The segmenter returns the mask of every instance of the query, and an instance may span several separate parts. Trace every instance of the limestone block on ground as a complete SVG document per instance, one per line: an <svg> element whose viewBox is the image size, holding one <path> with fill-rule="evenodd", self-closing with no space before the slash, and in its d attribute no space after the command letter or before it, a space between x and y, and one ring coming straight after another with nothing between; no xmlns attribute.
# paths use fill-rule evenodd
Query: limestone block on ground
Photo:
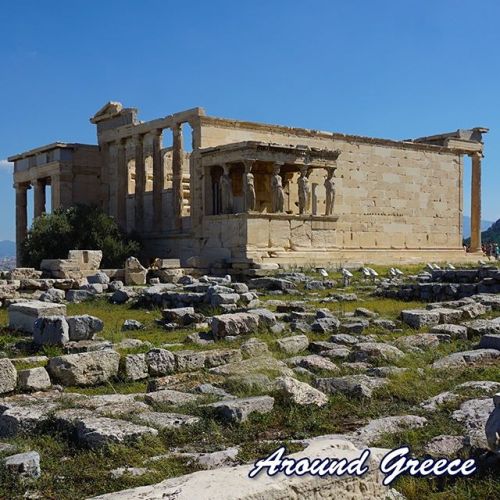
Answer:
<svg viewBox="0 0 500 500"><path fill-rule="evenodd" d="M112 349L114 344L110 341L104 340L82 340L80 341L71 341L64 345L64 349L65 353L69 354L100 351Z"/></svg>
<svg viewBox="0 0 500 500"><path fill-rule="evenodd" d="M99 448L109 444L118 443L134 443L146 436L156 436L158 431L150 427L134 424L127 421L98 416L94 416L89 410L73 409L59 411L55 413L54 417L57 422L64 427L73 430L77 441L82 445L92 448Z"/></svg>
<svg viewBox="0 0 500 500"><path fill-rule="evenodd" d="M68 290L66 293L66 300L69 302L74 303L78 303L83 302L90 299L94 297L95 293L88 290L79 289L77 290Z"/></svg>
<svg viewBox="0 0 500 500"><path fill-rule="evenodd" d="M311 352L316 353L322 353L322 352L334 349L346 347L343 345L338 343L326 341L313 341L309 343L309 347L308 348Z"/></svg>
<svg viewBox="0 0 500 500"><path fill-rule="evenodd" d="M428 421L425 417L410 415L402 415L400 416L390 416L372 420L366 425L351 434L352 439L357 443L364 445L370 445L378 440L386 434L393 434L403 431L401 430L421 428L426 425Z"/></svg>
<svg viewBox="0 0 500 500"><path fill-rule="evenodd" d="M58 406L53 403L43 403L24 405L11 404L0 416L0 437L14 437L21 433L25 434L29 434L33 432L38 428L48 421L50 413Z"/></svg>
<svg viewBox="0 0 500 500"><path fill-rule="evenodd" d="M98 270L100 266L102 259L102 250L70 250L68 253L68 260L72 261L77 263L81 270Z"/></svg>
<svg viewBox="0 0 500 500"><path fill-rule="evenodd" d="M500 351L500 334L486 334L481 337L479 344L479 348L490 349L495 349Z"/></svg>
<svg viewBox="0 0 500 500"><path fill-rule="evenodd" d="M110 278L103 272L98 272L95 274L87 276L87 280L89 284L97 284L106 285L110 283Z"/></svg>
<svg viewBox="0 0 500 500"><path fill-rule="evenodd" d="M485 426L485 430L489 449L494 452L498 454L500 453L500 393L493 397L494 408L493 412L489 416Z"/></svg>
<svg viewBox="0 0 500 500"><path fill-rule="evenodd" d="M435 309L431 309L435 312L438 312L440 317L440 323L443 324L455 323L460 321L462 319L463 311L459 309L445 308L437 308Z"/></svg>
<svg viewBox="0 0 500 500"><path fill-rule="evenodd" d="M223 450L209 453L189 453L185 452L172 454L176 457L187 459L187 464L196 464L202 469L209 470L218 468L229 465L234 465L237 459L239 449L237 446Z"/></svg>
<svg viewBox="0 0 500 500"><path fill-rule="evenodd" d="M195 311L193 307L183 307L179 308L164 309L162 312L162 316L164 320L182 325L184 326L193 323L196 319L196 315Z"/></svg>
<svg viewBox="0 0 500 500"><path fill-rule="evenodd" d="M53 288L49 288L49 289L41 294L39 300L44 302L59 303L63 302L65 299L65 291L61 289Z"/></svg>
<svg viewBox="0 0 500 500"><path fill-rule="evenodd" d="M275 388L285 393L290 400L299 405L308 405L323 406L328 402L328 398L325 394L306 383L297 380L291 377L280 377L275 380Z"/></svg>
<svg viewBox="0 0 500 500"><path fill-rule="evenodd" d="M283 375L292 376L293 372L281 361L271 356L259 356L236 362L234 362L212 368L209 371L214 374L219 375L248 375L251 373L255 373L273 371L277 371Z"/></svg>
<svg viewBox="0 0 500 500"><path fill-rule="evenodd" d="M248 357L253 357L267 354L269 352L267 344L263 341L256 338L251 338L244 342L241 346L241 350L242 354Z"/></svg>
<svg viewBox="0 0 500 500"><path fill-rule="evenodd" d="M8 309L9 323L9 328L22 331L33 334L34 324L37 318L49 316L66 315L66 306L62 304L38 301L29 301L25 302L11 304Z"/></svg>
<svg viewBox="0 0 500 500"><path fill-rule="evenodd" d="M349 346L351 346L359 343L360 342L360 338L352 335L346 334L335 334L330 337L330 342L332 342L338 344L343 344Z"/></svg>
<svg viewBox="0 0 500 500"><path fill-rule="evenodd" d="M111 292L115 292L118 290L119 290L123 289L124 285L122 281L118 280L114 280L110 282L108 286L108 291Z"/></svg>
<svg viewBox="0 0 500 500"><path fill-rule="evenodd" d="M430 334L418 334L412 335L402 336L395 340L395 342L399 347L403 348L415 348L426 349L436 347L440 344L440 338L438 335Z"/></svg>
<svg viewBox="0 0 500 500"><path fill-rule="evenodd" d="M146 361L145 354L140 353L138 354L130 354L125 356L122 363L122 372L125 379L131 381L135 381L144 379L148 377L148 369Z"/></svg>
<svg viewBox="0 0 500 500"><path fill-rule="evenodd" d="M495 405L492 398L480 398L468 400L461 404L460 408L452 413L452 419L461 423L465 429L465 434L471 446L473 446L487 449L489 445L485 429L486 425L491 413L495 410Z"/></svg>
<svg viewBox="0 0 500 500"><path fill-rule="evenodd" d="M255 315L258 317L259 326L264 327L271 327L277 324L277 320L276 315L271 311L267 309L263 308L255 308L251 309L248 309L248 313Z"/></svg>
<svg viewBox="0 0 500 500"><path fill-rule="evenodd" d="M137 258L133 257L129 257L125 263L125 283L127 286L136 285L146 285L147 269L142 266Z"/></svg>
<svg viewBox="0 0 500 500"><path fill-rule="evenodd" d="M77 316L69 316L66 318L69 326L69 338L71 341L88 340L92 340L95 336L95 334L103 330L104 326L103 321L96 317L88 315L79 315Z"/></svg>
<svg viewBox="0 0 500 500"><path fill-rule="evenodd" d="M280 351L290 355L296 354L308 348L309 342L309 338L305 335L295 335L297 336L285 337L277 340L276 343Z"/></svg>
<svg viewBox="0 0 500 500"><path fill-rule="evenodd" d="M4 465L9 473L24 478L37 478L41 476L40 461L40 456L36 451L32 451L9 456L4 459Z"/></svg>
<svg viewBox="0 0 500 500"><path fill-rule="evenodd" d="M51 345L62 346L69 342L69 326L64 316L48 316L46 317L41 317L35 320L33 331L33 343L40 345Z"/></svg>
<svg viewBox="0 0 500 500"><path fill-rule="evenodd" d="M311 326L312 331L319 333L323 333L325 334L332 333L336 333L340 326L340 321L336 317L332 316L328 317L319 318L314 321Z"/></svg>
<svg viewBox="0 0 500 500"><path fill-rule="evenodd" d="M124 289L119 289L115 291L114 291L111 297L110 296L110 301L111 303L120 305L125 303L135 296L135 293L130 290Z"/></svg>
<svg viewBox="0 0 500 500"><path fill-rule="evenodd" d="M500 323L496 323L495 321L491 320L479 319L474 320L470 321L464 323L463 326L467 328L467 333L469 337L480 336L487 334L500 334Z"/></svg>
<svg viewBox="0 0 500 500"><path fill-rule="evenodd" d="M175 405L184 404L196 401L199 396L174 390L163 389L158 391L152 392L146 394L144 400L148 404L162 404Z"/></svg>
<svg viewBox="0 0 500 500"><path fill-rule="evenodd" d="M467 340L467 327L462 325L446 324L441 324L432 327L430 331L431 333L442 334L450 335L452 339L456 339Z"/></svg>
<svg viewBox="0 0 500 500"><path fill-rule="evenodd" d="M65 386L89 386L103 383L114 377L118 374L120 355L116 351L110 350L103 350L94 352L87 352L76 354L72 354L55 357L50 359L47 369L52 379L57 382Z"/></svg>
<svg viewBox="0 0 500 500"><path fill-rule="evenodd" d="M40 391L50 389L51 383L49 375L47 371L44 367L37 367L35 368L20 370L18 373L18 389L21 391Z"/></svg>
<svg viewBox="0 0 500 500"><path fill-rule="evenodd" d="M319 355L309 355L307 356L298 356L287 359L286 362L289 366L301 367L314 372L319 371L323 371L338 372L339 370L338 366L334 364L331 360Z"/></svg>
<svg viewBox="0 0 500 500"><path fill-rule="evenodd" d="M387 384L387 380L383 378L370 377L360 374L362 375L351 375L335 378L320 378L316 380L316 387L321 391L328 394L342 393L352 397L362 397L371 398L375 389Z"/></svg>
<svg viewBox="0 0 500 500"><path fill-rule="evenodd" d="M391 498L391 489L382 485L383 476L378 467L380 460L390 450L371 448L368 463L368 472L359 477L355 476L333 476L318 477L307 474L300 476L288 476L281 474L272 477L263 472L251 480L247 479L253 464L226 467L213 470L196 472L164 481L157 484L139 487L95 497L94 500L151 500L171 498L178 500L202 499L207 500L253 500L315 498L334 499L348 498L352 500ZM288 455L295 460L327 457L333 460L344 460L349 462L359 457L362 450L355 447L353 443L343 437L333 436L321 436L307 441L307 447L302 451Z"/></svg>
<svg viewBox="0 0 500 500"><path fill-rule="evenodd" d="M211 306L216 307L221 305L232 304L237 304L240 299L240 295L236 293L219 293L210 295L210 302Z"/></svg>
<svg viewBox="0 0 500 500"><path fill-rule="evenodd" d="M477 303L472 303L459 307L462 312L462 317L465 318L473 319L487 312L487 308L483 304Z"/></svg>
<svg viewBox="0 0 500 500"><path fill-rule="evenodd" d="M259 324L258 323L258 318L256 315L247 313L230 313L216 316L213 317L211 323L211 329L214 336L217 339L223 338L227 336L233 336L257 332Z"/></svg>
<svg viewBox="0 0 500 500"><path fill-rule="evenodd" d="M372 362L377 360L390 361L396 360L404 356L403 352L397 348L388 344L377 342L362 342L354 346L354 360L362 362Z"/></svg>
<svg viewBox="0 0 500 500"><path fill-rule="evenodd" d="M205 368L212 368L231 363L236 363L242 361L242 352L238 349L214 349L212 350L204 351L204 364Z"/></svg>
<svg viewBox="0 0 500 500"><path fill-rule="evenodd" d="M268 290L278 290L287 291L296 288L293 282L289 280L279 278L269 277L262 277L260 278L254 278L249 281L248 285L250 289L258 289L260 288Z"/></svg>
<svg viewBox="0 0 500 500"><path fill-rule="evenodd" d="M401 313L401 317L402 321L411 327L417 329L424 327L434 326L440 323L440 313L433 310L423 310L416 309L414 310L403 310Z"/></svg>
<svg viewBox="0 0 500 500"><path fill-rule="evenodd" d="M463 449L466 443L463 436L447 435L441 435L433 438L429 441L425 447L425 452L436 458L447 457L454 457Z"/></svg>
<svg viewBox="0 0 500 500"><path fill-rule="evenodd" d="M144 328L144 325L140 322L136 320L132 319L128 319L124 321L124 322L121 329L123 331L135 331L140 330Z"/></svg>
<svg viewBox="0 0 500 500"><path fill-rule="evenodd" d="M438 369L455 368L464 368L470 366L480 366L493 363L498 363L500 360L500 351L493 349L477 349L477 350L458 352L449 355L439 359L432 364L432 368Z"/></svg>
<svg viewBox="0 0 500 500"><path fill-rule="evenodd" d="M170 374L175 372L176 368L176 364L175 357L173 353L165 349L155 348L147 352L145 358L149 373L152 376L160 376Z"/></svg>
<svg viewBox="0 0 500 500"><path fill-rule="evenodd" d="M145 412L135 416L136 420L141 423L161 430L164 429L177 429L183 426L197 424L200 420L200 418L194 416L175 413L153 412Z"/></svg>
<svg viewBox="0 0 500 500"><path fill-rule="evenodd" d="M174 352L174 355L176 363L176 370L181 372L188 371L193 371L198 370L204 368L205 364L205 353L201 351L183 350L185 351L178 351Z"/></svg>
<svg viewBox="0 0 500 500"><path fill-rule="evenodd" d="M15 390L17 382L17 373L16 369L14 365L9 359L5 358L0 358L0 394L8 393Z"/></svg>
<svg viewBox="0 0 500 500"><path fill-rule="evenodd" d="M184 273L183 269L158 269L150 271L151 275L159 279L160 283L177 283Z"/></svg>
<svg viewBox="0 0 500 500"><path fill-rule="evenodd" d="M243 422L247 420L250 414L255 412L260 413L267 413L271 412L274 406L274 399L270 396L258 396L254 397L235 399L213 403L205 406L214 408L216 414L223 420L231 422Z"/></svg>

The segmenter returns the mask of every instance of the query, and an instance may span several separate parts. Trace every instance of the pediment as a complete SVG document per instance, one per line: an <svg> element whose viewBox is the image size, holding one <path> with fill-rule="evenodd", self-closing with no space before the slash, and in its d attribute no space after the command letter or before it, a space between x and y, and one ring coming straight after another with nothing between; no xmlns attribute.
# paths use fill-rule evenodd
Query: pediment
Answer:
<svg viewBox="0 0 500 500"><path fill-rule="evenodd" d="M119 102L110 101L97 111L90 121L93 123L97 123L101 121L109 119L119 114L123 109L123 105Z"/></svg>

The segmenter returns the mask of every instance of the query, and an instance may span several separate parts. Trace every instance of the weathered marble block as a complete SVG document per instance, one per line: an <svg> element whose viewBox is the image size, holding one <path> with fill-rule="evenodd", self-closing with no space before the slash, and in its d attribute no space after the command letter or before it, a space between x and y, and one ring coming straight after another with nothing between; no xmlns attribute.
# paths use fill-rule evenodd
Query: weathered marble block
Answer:
<svg viewBox="0 0 500 500"><path fill-rule="evenodd" d="M33 333L35 320L41 317L51 316L66 315L66 306L62 304L38 301L30 301L28 302L16 303L9 306L8 310L9 324L9 328L22 331L29 333Z"/></svg>

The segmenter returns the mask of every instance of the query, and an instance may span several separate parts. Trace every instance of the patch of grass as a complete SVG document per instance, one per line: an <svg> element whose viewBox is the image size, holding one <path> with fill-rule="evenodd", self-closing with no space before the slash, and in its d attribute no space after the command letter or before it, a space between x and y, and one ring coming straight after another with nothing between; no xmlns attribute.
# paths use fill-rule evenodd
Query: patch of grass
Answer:
<svg viewBox="0 0 500 500"><path fill-rule="evenodd" d="M96 386L88 387L66 387L64 392L78 393L90 396L112 394L123 394L146 393L147 381L142 380L140 381L133 382L113 381L108 381L108 383Z"/></svg>

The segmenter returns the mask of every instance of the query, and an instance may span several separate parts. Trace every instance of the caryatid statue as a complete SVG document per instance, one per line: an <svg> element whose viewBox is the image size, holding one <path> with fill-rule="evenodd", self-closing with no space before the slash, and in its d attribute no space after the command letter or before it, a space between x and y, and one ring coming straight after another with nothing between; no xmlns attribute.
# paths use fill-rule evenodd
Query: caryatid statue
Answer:
<svg viewBox="0 0 500 500"><path fill-rule="evenodd" d="M273 174L271 180L272 202L272 212L276 213L280 213L284 212L284 192L282 182L282 178L280 175L280 164L273 166Z"/></svg>
<svg viewBox="0 0 500 500"><path fill-rule="evenodd" d="M310 199L310 190L309 181L307 175L307 167L302 167L300 170L300 176L298 179L298 191L299 213L302 214L306 213L309 209Z"/></svg>
<svg viewBox="0 0 500 500"><path fill-rule="evenodd" d="M229 165L223 165L223 173L220 178L221 205L222 213L227 214L232 213L233 207L232 184L231 178L229 174Z"/></svg>
<svg viewBox="0 0 500 500"><path fill-rule="evenodd" d="M245 204L246 211L254 211L256 206L256 195L254 181L254 176L251 171L253 162L245 162L244 184Z"/></svg>
<svg viewBox="0 0 500 500"><path fill-rule="evenodd" d="M334 177L335 169L330 167L327 171L327 175L325 179L324 185L326 193L326 204L325 215L329 216L333 214L333 212L335 201L335 184Z"/></svg>

